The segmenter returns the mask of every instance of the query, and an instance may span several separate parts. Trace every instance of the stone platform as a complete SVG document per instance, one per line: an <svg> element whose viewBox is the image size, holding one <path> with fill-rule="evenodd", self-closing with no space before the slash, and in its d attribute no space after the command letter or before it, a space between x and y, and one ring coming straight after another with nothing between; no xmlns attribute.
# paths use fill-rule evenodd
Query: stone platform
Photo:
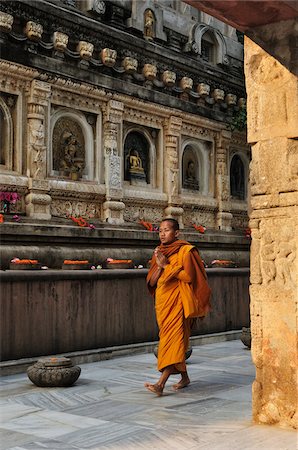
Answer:
<svg viewBox="0 0 298 450"><path fill-rule="evenodd" d="M137 449L178 450L293 450L297 444L296 431L274 427L253 425L251 418L251 385L254 378L254 371L249 350L238 340L194 346L192 355L188 362L188 369L192 383L188 388L175 393L170 387L178 378L172 376L162 397L156 397L143 387L144 381L154 382L157 378L156 359L152 353L131 355L98 362L81 365L82 375L72 388L38 388L31 383L25 374L2 377L1 426L0 449L5 450L40 450L44 449L61 450L102 450L106 449L129 450Z"/></svg>

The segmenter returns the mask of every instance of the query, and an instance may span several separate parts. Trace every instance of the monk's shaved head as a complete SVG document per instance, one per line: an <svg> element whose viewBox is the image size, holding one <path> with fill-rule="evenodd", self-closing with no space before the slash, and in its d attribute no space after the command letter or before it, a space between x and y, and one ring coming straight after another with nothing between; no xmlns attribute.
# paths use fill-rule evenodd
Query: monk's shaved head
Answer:
<svg viewBox="0 0 298 450"><path fill-rule="evenodd" d="M166 218L162 220L161 223L168 222L170 222L171 223L174 230L175 231L179 230L179 224L177 220L172 218Z"/></svg>

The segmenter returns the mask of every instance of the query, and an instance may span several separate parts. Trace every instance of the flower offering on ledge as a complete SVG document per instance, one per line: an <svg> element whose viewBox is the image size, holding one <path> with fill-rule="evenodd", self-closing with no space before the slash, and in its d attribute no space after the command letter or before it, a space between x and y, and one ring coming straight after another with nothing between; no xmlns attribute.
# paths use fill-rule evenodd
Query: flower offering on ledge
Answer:
<svg viewBox="0 0 298 450"><path fill-rule="evenodd" d="M233 268L237 267L235 262L231 260L213 260L210 267L214 267L229 268Z"/></svg>
<svg viewBox="0 0 298 450"><path fill-rule="evenodd" d="M139 223L146 229L153 232L153 231L158 232L160 227L156 226L150 222L148 222L141 220Z"/></svg>
<svg viewBox="0 0 298 450"><path fill-rule="evenodd" d="M95 229L95 227L94 225L89 223L82 217L81 216L77 218L72 216L70 216L70 219L74 222L80 227L88 228L93 229Z"/></svg>
<svg viewBox="0 0 298 450"><path fill-rule="evenodd" d="M107 269L128 269L133 268L133 261L130 259L123 260L117 259L107 258L107 259L104 264L104 267Z"/></svg>
<svg viewBox="0 0 298 450"><path fill-rule="evenodd" d="M67 270L80 270L89 269L90 267L89 260L67 260L67 259L63 261L62 269Z"/></svg>
<svg viewBox="0 0 298 450"><path fill-rule="evenodd" d="M199 233L204 234L206 230L206 227L205 227L201 225L199 225L193 224L193 226Z"/></svg>
<svg viewBox="0 0 298 450"><path fill-rule="evenodd" d="M36 269L40 269L41 265L38 260L29 259L25 259L13 258L10 262L10 269L17 270L25 270Z"/></svg>

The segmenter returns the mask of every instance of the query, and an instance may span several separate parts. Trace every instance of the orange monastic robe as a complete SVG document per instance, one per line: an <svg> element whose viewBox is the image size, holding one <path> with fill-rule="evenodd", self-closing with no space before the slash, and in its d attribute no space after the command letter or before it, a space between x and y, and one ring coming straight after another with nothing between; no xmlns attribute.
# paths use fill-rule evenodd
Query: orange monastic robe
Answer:
<svg viewBox="0 0 298 450"><path fill-rule="evenodd" d="M185 353L189 344L190 330L193 319L185 319L184 314L182 299L184 292L181 288L181 282L196 286L202 275L202 270L205 274L204 268L197 249L186 241L176 240L171 244L158 246L163 254L168 258L169 262L159 278L156 286L152 287L149 284L151 277L158 268L155 260L155 256L153 256L150 269L147 278L147 283L150 293L155 296L155 306L157 322L159 327L158 370L161 371L166 367L170 365L174 365L177 373L186 372ZM210 305L208 302L202 309L204 316L210 309Z"/></svg>

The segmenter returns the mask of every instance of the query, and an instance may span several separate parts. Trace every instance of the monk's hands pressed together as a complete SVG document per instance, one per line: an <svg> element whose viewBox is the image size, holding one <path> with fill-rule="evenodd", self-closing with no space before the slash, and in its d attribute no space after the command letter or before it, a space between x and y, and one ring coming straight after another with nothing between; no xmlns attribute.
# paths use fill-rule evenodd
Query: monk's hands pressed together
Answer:
<svg viewBox="0 0 298 450"><path fill-rule="evenodd" d="M154 252L156 258L156 262L159 268L160 268L164 269L169 263L168 259L165 257L159 248L160 247L156 247L156 248Z"/></svg>

